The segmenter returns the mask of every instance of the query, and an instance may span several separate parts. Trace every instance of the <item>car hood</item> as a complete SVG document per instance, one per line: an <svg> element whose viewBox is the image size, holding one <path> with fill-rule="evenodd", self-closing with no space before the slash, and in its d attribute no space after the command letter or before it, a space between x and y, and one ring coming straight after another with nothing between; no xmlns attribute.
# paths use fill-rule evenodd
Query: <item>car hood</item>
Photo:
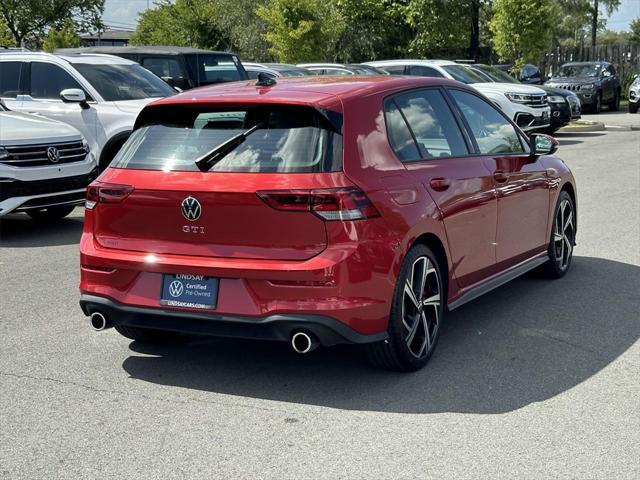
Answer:
<svg viewBox="0 0 640 480"><path fill-rule="evenodd" d="M125 113L136 115L147 105L152 102L161 98L144 98L146 99L130 100L124 100L111 102L116 108Z"/></svg>
<svg viewBox="0 0 640 480"><path fill-rule="evenodd" d="M545 91L549 95L555 95L565 97L574 96L575 94L568 90L557 88L550 87L545 85L538 87Z"/></svg>
<svg viewBox="0 0 640 480"><path fill-rule="evenodd" d="M24 145L48 143L58 143L66 141L79 141L82 137L78 130L64 123L46 118L38 115L27 114L11 111L0 111L0 145L4 146L13 145Z"/></svg>
<svg viewBox="0 0 640 480"><path fill-rule="evenodd" d="M475 83L470 85L482 93L511 93L534 94L543 94L546 92L538 87L528 85L512 83L492 82Z"/></svg>

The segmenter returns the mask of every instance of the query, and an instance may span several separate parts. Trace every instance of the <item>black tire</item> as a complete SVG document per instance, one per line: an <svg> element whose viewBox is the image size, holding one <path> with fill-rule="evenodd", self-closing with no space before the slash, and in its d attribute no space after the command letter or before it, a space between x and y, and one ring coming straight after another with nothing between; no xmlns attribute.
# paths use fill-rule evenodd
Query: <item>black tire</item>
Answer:
<svg viewBox="0 0 640 480"><path fill-rule="evenodd" d="M618 111L619 109L620 100L620 96L619 92L616 92L612 101L608 106L610 111Z"/></svg>
<svg viewBox="0 0 640 480"><path fill-rule="evenodd" d="M602 96L599 92L596 96L596 100L594 104L592 106L592 110L594 114L600 114L602 109Z"/></svg>
<svg viewBox="0 0 640 480"><path fill-rule="evenodd" d="M638 109L638 104L636 103L629 102L628 107L629 114L630 113L637 113Z"/></svg>
<svg viewBox="0 0 640 480"><path fill-rule="evenodd" d="M560 194L554 210L554 217L548 250L549 261L545 265L546 273L552 278L561 278L566 274L570 267L573 254L573 248L575 244L576 222L575 206L571 197L566 191L562 191ZM565 226L560 228L560 224Z"/></svg>
<svg viewBox="0 0 640 480"><path fill-rule="evenodd" d="M127 140L128 136L120 139L108 146L106 151L101 155L99 162L99 168L100 172L104 171L110 164L113 159Z"/></svg>
<svg viewBox="0 0 640 480"><path fill-rule="evenodd" d="M143 343L155 344L160 343L178 343L185 340L185 337L181 334L177 332L151 329L119 325L114 326L115 330L123 336L130 339Z"/></svg>
<svg viewBox="0 0 640 480"><path fill-rule="evenodd" d="M75 209L75 205L66 205L30 210L26 211L27 215L29 215L32 219L42 221L58 220L63 218L69 215Z"/></svg>
<svg viewBox="0 0 640 480"><path fill-rule="evenodd" d="M408 252L401 268L394 294L389 320L387 340L367 345L367 351L370 362L375 366L389 370L406 372L419 370L425 366L436 348L444 311L443 305L446 298L442 278L442 270L437 258L429 248L423 245L415 245ZM415 293L415 286L425 284L417 300ZM406 292L405 285L413 293L413 297ZM406 319L413 319L412 323L407 324ZM415 304L420 304L421 308L416 308ZM429 332L428 337L424 332Z"/></svg>

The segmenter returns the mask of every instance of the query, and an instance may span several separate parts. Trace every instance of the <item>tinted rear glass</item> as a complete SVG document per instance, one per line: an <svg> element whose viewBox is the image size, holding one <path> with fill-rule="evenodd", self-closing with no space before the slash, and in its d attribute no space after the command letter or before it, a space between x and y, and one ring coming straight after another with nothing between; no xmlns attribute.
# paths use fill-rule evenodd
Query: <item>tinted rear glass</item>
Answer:
<svg viewBox="0 0 640 480"><path fill-rule="evenodd" d="M210 172L255 172L276 173L283 172L300 173L340 171L342 164L342 137L322 114L311 108L274 105L226 110L204 110L189 108L154 109L147 113L146 118L154 117L153 124L143 119L144 125L134 131L114 160L112 166L118 168L173 171L199 171L194 162L233 137L259 124L259 128L252 133L240 144L211 168Z"/></svg>

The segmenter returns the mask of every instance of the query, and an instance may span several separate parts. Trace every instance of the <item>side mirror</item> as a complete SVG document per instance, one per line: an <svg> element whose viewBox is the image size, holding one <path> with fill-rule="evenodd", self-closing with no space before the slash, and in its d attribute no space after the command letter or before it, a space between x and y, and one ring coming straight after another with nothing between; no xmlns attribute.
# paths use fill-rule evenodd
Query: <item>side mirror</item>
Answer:
<svg viewBox="0 0 640 480"><path fill-rule="evenodd" d="M72 88L70 89L65 89L60 92L60 97L63 102L68 103L77 103L84 109L89 108L84 90Z"/></svg>
<svg viewBox="0 0 640 480"><path fill-rule="evenodd" d="M531 154L535 156L544 155L549 155L555 153L557 150L559 143L556 139L551 136L544 134L531 134L529 138Z"/></svg>

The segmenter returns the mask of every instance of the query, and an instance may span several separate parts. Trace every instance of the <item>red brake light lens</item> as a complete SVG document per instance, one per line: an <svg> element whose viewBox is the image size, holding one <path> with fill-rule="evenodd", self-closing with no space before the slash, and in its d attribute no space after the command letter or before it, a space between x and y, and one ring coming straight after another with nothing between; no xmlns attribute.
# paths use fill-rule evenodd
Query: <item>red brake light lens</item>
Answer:
<svg viewBox="0 0 640 480"><path fill-rule="evenodd" d="M107 204L113 204L122 202L126 198L134 191L134 187L129 185L125 185L95 182L87 187L86 196L86 200L85 207L90 210L100 203Z"/></svg>
<svg viewBox="0 0 640 480"><path fill-rule="evenodd" d="M346 188L328 189L263 191L257 192L258 196L266 203L277 210L306 212L310 212L326 221L345 221L358 220L376 217L380 214L363 191L354 187L344 187Z"/></svg>

